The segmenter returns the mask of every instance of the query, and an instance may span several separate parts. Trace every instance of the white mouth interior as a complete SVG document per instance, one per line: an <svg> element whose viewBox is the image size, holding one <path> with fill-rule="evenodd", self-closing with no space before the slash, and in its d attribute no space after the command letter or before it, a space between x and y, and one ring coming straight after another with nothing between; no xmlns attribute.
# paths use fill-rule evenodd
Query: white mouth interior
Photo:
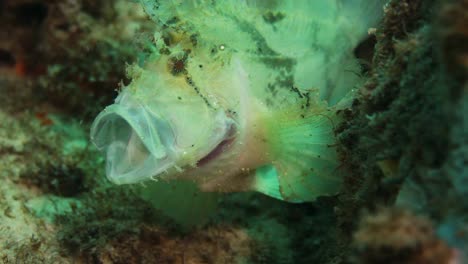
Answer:
<svg viewBox="0 0 468 264"><path fill-rule="evenodd" d="M172 159L170 157L166 148L167 142L163 142L160 137L160 132L166 139L170 137L168 129L164 129L164 124L157 122L146 113L144 109L128 109L117 105L113 105L99 115L93 125L91 132L91 139L98 148L106 153L106 173L108 178L115 183L120 184L134 183L142 181L160 173L173 165ZM152 126L158 124L159 132Z"/></svg>

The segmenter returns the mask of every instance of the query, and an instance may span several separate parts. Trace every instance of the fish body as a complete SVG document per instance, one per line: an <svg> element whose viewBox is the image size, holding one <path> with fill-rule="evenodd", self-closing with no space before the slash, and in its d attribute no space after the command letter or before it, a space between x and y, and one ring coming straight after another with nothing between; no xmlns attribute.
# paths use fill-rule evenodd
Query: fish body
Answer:
<svg viewBox="0 0 468 264"><path fill-rule="evenodd" d="M106 171L109 179L120 185L152 180L163 181L189 180L204 192L234 192L254 190L285 201L294 202L312 201L319 195L332 195L339 190L342 176L336 151L335 126L339 121L336 111L341 108L359 79L356 73L360 70L352 51L366 34L369 27L375 26L381 14L383 1L345 0L324 1L256 1L252 0L238 1L161 1L139 0L158 28L154 36L153 53L142 66L134 65L128 68L133 81L122 90L114 104L108 107L96 118L91 130L91 139L106 155Z"/></svg>

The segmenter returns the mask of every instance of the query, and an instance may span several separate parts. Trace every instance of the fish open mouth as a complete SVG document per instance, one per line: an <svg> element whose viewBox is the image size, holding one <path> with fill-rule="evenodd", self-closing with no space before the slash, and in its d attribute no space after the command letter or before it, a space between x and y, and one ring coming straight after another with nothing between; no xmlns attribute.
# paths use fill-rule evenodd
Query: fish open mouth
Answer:
<svg viewBox="0 0 468 264"><path fill-rule="evenodd" d="M117 184L126 184L139 182L159 173L172 166L173 162L167 145L172 141L173 136L168 124L152 115L142 107L138 105L132 106L124 106L116 104L110 106L97 117L92 126L91 131L91 139L98 149L106 153L106 175L113 182Z"/></svg>
<svg viewBox="0 0 468 264"><path fill-rule="evenodd" d="M236 139L236 134L237 130L234 124L231 124L230 127L226 133L226 135L225 139L220 142L215 148L197 162L197 166L203 166L209 163L214 160L231 147Z"/></svg>

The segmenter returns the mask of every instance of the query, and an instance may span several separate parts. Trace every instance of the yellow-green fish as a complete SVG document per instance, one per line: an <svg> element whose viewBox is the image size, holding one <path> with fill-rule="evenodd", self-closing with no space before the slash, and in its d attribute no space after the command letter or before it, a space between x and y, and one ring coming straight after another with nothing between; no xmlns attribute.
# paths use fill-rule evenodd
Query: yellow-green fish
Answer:
<svg viewBox="0 0 468 264"><path fill-rule="evenodd" d="M352 51L367 34L369 28L376 25L383 12L383 0L272 0L266 1L244 0L207 1L199 0L170 1L140 0L145 10L158 26L154 36L153 53L142 66L134 65L128 68L133 81L121 91L115 102L100 113L92 126L91 139L106 155L106 168L108 179L117 184L127 184L153 180L166 182L183 180L193 182L204 192L222 192L257 191L285 201L296 202L312 201L318 196L335 194L340 187L341 177L335 146L335 126L339 120L336 114L337 109L344 107L347 96L359 80L360 69Z"/></svg>

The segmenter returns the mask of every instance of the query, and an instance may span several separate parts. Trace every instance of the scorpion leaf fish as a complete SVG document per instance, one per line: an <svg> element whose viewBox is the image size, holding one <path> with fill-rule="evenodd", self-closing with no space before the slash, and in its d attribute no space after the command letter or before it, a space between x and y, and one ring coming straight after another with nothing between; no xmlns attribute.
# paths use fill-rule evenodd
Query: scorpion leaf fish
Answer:
<svg viewBox="0 0 468 264"><path fill-rule="evenodd" d="M105 108L96 118L91 129L91 141L106 155L106 173L109 180L119 185L145 182L146 197L170 211L168 215L176 215L185 210L174 200L188 201L186 207L194 208L198 198L203 208L210 208L216 193L256 191L287 202L311 202L319 196L336 194L340 187L343 174L336 151L335 126L340 120L336 112L346 106L353 89L359 81L360 66L352 51L366 36L370 27L375 27L382 15L384 0L275 0L265 1L243 0L210 1L200 0L139 0L141 5L156 25L150 56L143 63L132 65L127 69L133 81L121 91L113 104Z"/></svg>

